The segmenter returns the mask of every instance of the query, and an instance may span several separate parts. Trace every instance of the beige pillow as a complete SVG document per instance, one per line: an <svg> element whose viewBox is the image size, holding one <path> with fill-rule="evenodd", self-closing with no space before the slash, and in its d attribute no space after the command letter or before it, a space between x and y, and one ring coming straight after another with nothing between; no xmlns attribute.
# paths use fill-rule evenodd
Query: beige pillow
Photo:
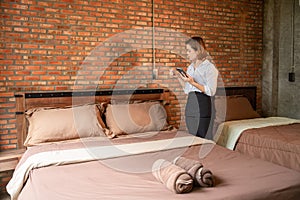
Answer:
<svg viewBox="0 0 300 200"><path fill-rule="evenodd" d="M246 97L242 96L228 96L226 97L216 97L215 99L216 119L217 122L227 121L236 120L246 119L257 118L261 116L252 108L252 107L249 101Z"/></svg>
<svg viewBox="0 0 300 200"><path fill-rule="evenodd" d="M163 106L158 102L142 102L144 103L122 104L108 104L106 112L106 123L110 131L115 135L125 134L138 133L150 131L156 131L163 130L167 125L167 115L165 110Z"/></svg>
<svg viewBox="0 0 300 200"><path fill-rule="evenodd" d="M26 111L26 117L29 123L28 132L27 138L24 143L24 146L30 146L45 142L59 141L78 138L81 137L88 137L95 136L104 135L101 124L104 125L104 124L100 116L100 112L96 105L83 105L81 106L72 107L64 108L37 108Z"/></svg>

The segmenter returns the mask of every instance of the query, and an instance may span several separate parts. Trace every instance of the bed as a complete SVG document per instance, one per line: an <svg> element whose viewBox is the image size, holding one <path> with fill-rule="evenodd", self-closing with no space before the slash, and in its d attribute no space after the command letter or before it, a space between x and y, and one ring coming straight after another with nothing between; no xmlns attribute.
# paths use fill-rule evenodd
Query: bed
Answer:
<svg viewBox="0 0 300 200"><path fill-rule="evenodd" d="M227 97L216 97L216 107L218 107L223 118L216 116L219 125L214 138L217 144L225 147L231 150L234 150L247 155L269 161L295 170L300 171L300 120L286 117L262 117L255 111L256 87L250 87L233 93L228 92ZM223 105L224 102L220 104L220 99L226 98L226 113Z"/></svg>
<svg viewBox="0 0 300 200"><path fill-rule="evenodd" d="M272 163L240 154L215 144L213 141L192 136L185 131L175 129L169 126L166 114L165 107L168 103L168 95L170 91L166 89L138 89L134 90L122 90L89 92L35 93L16 94L17 104L17 117L18 127L20 131L18 137L19 143L26 146L26 151L22 157L7 188L12 199L60 199L173 199L296 199L300 196L300 173ZM186 168L192 163L192 168Z"/></svg>

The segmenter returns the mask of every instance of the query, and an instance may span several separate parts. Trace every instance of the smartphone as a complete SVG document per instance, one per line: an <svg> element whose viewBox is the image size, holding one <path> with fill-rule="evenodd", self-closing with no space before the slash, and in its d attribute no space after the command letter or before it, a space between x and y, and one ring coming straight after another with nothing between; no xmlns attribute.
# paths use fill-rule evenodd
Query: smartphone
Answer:
<svg viewBox="0 0 300 200"><path fill-rule="evenodd" d="M176 69L182 76L187 77L188 77L185 71L181 68L176 68Z"/></svg>

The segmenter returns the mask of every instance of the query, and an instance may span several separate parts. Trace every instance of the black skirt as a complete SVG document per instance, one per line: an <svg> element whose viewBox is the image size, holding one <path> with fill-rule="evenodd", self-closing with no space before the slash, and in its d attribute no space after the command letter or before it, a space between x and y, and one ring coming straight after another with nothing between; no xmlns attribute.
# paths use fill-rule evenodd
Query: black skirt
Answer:
<svg viewBox="0 0 300 200"><path fill-rule="evenodd" d="M208 132L211 120L212 112L212 108L211 97L205 94L198 92L189 92L185 112L185 118L188 131L192 134L200 137L205 138Z"/></svg>

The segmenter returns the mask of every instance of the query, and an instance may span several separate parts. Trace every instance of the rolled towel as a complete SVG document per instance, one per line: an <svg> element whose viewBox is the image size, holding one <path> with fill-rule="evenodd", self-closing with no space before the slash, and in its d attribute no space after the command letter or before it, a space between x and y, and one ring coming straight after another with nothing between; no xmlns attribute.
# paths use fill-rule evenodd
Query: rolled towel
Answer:
<svg viewBox="0 0 300 200"><path fill-rule="evenodd" d="M214 185L214 177L211 171L210 170L203 167L199 170L198 169L198 173L197 173L195 178L197 183L201 186L204 187L213 187Z"/></svg>
<svg viewBox="0 0 300 200"><path fill-rule="evenodd" d="M183 169L166 160L160 159L155 162L152 167L152 173L156 179L162 183L170 190L178 194L190 192L193 188L193 180L191 176Z"/></svg>
<svg viewBox="0 0 300 200"><path fill-rule="evenodd" d="M187 171L188 174L193 178L194 182L195 185L199 185L203 187L210 187L214 186L214 178L212 173L209 169L205 169L202 164L198 161L182 157L178 157L172 162L176 165Z"/></svg>

